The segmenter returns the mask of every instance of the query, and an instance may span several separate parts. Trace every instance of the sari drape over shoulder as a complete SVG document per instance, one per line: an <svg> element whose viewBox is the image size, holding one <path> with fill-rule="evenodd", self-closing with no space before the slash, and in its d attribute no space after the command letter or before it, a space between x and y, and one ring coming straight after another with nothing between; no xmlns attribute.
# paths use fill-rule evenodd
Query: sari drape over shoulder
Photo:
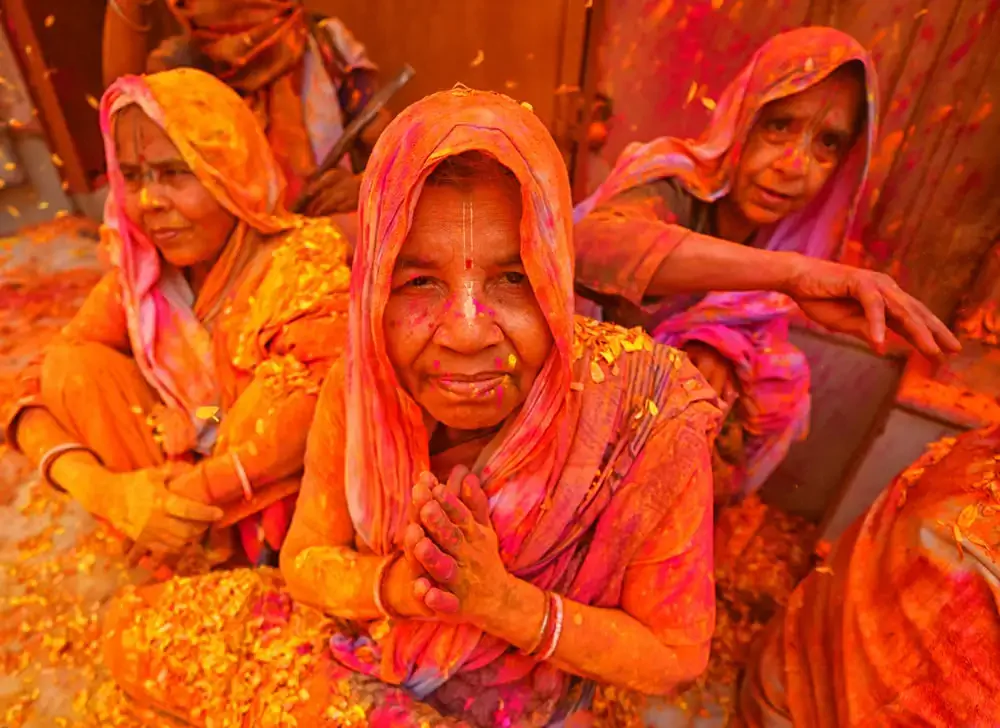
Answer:
<svg viewBox="0 0 1000 728"><path fill-rule="evenodd" d="M850 36L829 27L807 27L776 35L761 47L720 97L708 128L697 140L663 137L646 144L633 143L625 149L606 181L574 210L578 284L598 294L623 298L640 307L651 304L645 293L654 274L691 229L691 221L678 218L682 210L660 212L619 201L624 192L668 178L697 200L712 204L729 193L740 152L764 105L814 86L846 63L863 63L867 93L864 130L826 186L805 208L756 233L753 246L774 251L792 251L824 259L835 257L853 219L867 170L877 126L876 77L869 53ZM747 462L738 489L747 493L759 487L785 455L791 442L806 434L809 411L809 371L804 356L787 342L788 316L795 306L784 294L761 292L714 292L678 312L673 300L656 301L650 308L666 312L655 318L654 339L677 346L693 341L708 344L730 361L739 380L747 442Z"/></svg>
<svg viewBox="0 0 1000 728"><path fill-rule="evenodd" d="M784 613L778 615L763 636L751 661L739 704L745 726L920 726L984 728L1000 724L1000 612L1000 569L996 562L1000 536L1000 426L939 441L889 486L869 509L835 543L823 569L814 572L796 588Z"/></svg>
<svg viewBox="0 0 1000 728"><path fill-rule="evenodd" d="M272 507L273 544L278 547L289 517L288 504L275 503L297 490L302 456L282 446L282 433L263 430L263 417L292 395L306 394L303 404L286 413L289 427L307 428L321 381L342 350L346 329L348 271L345 240L327 220L295 217L283 208L284 178L263 132L240 97L213 76L193 69L181 69L143 77L123 77L109 88L100 105L110 186L102 238L113 266L51 348L44 367L26 372L24 406L47 406L66 427L86 441L78 414L88 406L57 381L114 380L114 373L89 366L87 357L54 356L54 350L78 352L80 346L101 345L136 370L147 391L116 418L121 438L149 442L142 457L122 457L104 436L88 443L112 469L129 470L153 466L165 459L144 421L150 403L159 403L184 414L197 434L196 457L238 451L251 481L262 486L280 481L248 502L232 504L227 524ZM196 297L182 272L167 263L137 223L124 212L125 182L117 159L114 131L116 114L134 104L166 132L197 179L237 221L232 234ZM136 400L131 391L123 399Z"/></svg>

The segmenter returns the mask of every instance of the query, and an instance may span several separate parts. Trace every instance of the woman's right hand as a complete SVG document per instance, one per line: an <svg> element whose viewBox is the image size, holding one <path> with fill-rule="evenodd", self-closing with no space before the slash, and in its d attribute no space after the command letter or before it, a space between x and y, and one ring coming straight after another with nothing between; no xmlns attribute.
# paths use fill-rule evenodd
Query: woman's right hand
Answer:
<svg viewBox="0 0 1000 728"><path fill-rule="evenodd" d="M169 463L162 466L123 473L109 474L107 488L114 501L107 511L109 520L145 550L161 554L177 553L198 540L212 524L224 516L221 509L185 498L168 490L169 481L192 467L185 463Z"/></svg>

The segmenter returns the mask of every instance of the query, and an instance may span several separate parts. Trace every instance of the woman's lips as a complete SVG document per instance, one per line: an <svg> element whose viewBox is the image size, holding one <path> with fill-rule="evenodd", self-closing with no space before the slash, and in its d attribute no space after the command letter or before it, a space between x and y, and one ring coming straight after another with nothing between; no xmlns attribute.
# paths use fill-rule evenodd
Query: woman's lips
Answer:
<svg viewBox="0 0 1000 728"><path fill-rule="evenodd" d="M434 376L431 380L434 385L444 392L457 398L466 399L481 397L488 394L502 386L510 374L503 372L491 372L474 375L463 375L447 374Z"/></svg>
<svg viewBox="0 0 1000 728"><path fill-rule="evenodd" d="M150 236L155 243L170 243L177 239L183 232L181 229L168 229L155 229L150 231Z"/></svg>
<svg viewBox="0 0 1000 728"><path fill-rule="evenodd" d="M764 187L757 185L757 190L758 194L767 205L774 206L784 206L791 202L795 197L776 192Z"/></svg>

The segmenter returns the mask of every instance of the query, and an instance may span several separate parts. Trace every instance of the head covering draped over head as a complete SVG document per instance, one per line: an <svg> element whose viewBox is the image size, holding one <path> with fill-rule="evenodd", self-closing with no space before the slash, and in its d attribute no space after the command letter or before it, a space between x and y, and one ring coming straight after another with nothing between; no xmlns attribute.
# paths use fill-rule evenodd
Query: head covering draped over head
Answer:
<svg viewBox="0 0 1000 728"><path fill-rule="evenodd" d="M297 220L281 206L286 184L265 137L252 114L240 97L213 76L193 69L181 69L143 77L122 77L105 92L100 109L111 192L104 215L111 261L119 268L123 300L133 355L141 371L165 404L185 410L200 429L199 450L209 452L215 433L209 422L195 415L199 407L220 405L219 383L213 366L211 337L204 323L218 313L224 298L255 253L257 238L294 228ZM124 203L126 190L117 155L114 120L121 111L133 105L162 127L196 177L225 209L237 218L236 226L196 299L182 272L165 262L138 222L127 217Z"/></svg>
<svg viewBox="0 0 1000 728"><path fill-rule="evenodd" d="M213 73L247 99L267 133L273 149L291 185L290 198L296 196L301 183L314 171L316 164L305 121L301 94L304 56L309 46L309 28L302 3L297 0L168 0L169 6L197 47L212 63Z"/></svg>
<svg viewBox="0 0 1000 728"><path fill-rule="evenodd" d="M806 27L778 34L767 41L723 92L706 131L697 140L662 137L647 144L634 143L626 147L609 176L590 197L577 206L574 216L577 221L606 201L627 190L658 179L677 178L692 195L706 201L716 201L730 192L738 165L740 153L757 118L768 103L796 94L818 84L848 62L864 64L867 108L864 126L857 141L822 191L801 210L758 232L754 246L770 250L798 251L810 256L827 259L835 255L848 229L856 207L867 170L877 126L876 77L873 63L867 51L851 36L829 27Z"/></svg>

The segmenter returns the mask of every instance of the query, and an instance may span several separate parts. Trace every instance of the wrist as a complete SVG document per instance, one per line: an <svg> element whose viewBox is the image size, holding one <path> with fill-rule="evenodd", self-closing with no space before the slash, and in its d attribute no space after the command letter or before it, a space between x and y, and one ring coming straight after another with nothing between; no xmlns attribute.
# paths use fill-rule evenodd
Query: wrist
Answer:
<svg viewBox="0 0 1000 728"><path fill-rule="evenodd" d="M778 253L776 269L777 281L776 290L787 295L794 296L800 287L799 283L803 275L809 261L806 256L795 252L788 251Z"/></svg>
<svg viewBox="0 0 1000 728"><path fill-rule="evenodd" d="M413 592L413 573L406 561L405 556L399 556L389 567L381 585L381 599L389 612L407 618L413 618L425 616L426 612L420 606Z"/></svg>
<svg viewBox="0 0 1000 728"><path fill-rule="evenodd" d="M529 649L537 637L547 610L547 599L543 590L508 573L498 593L499 599L489 606L485 613L473 615L470 621L485 632L506 641L522 650Z"/></svg>

